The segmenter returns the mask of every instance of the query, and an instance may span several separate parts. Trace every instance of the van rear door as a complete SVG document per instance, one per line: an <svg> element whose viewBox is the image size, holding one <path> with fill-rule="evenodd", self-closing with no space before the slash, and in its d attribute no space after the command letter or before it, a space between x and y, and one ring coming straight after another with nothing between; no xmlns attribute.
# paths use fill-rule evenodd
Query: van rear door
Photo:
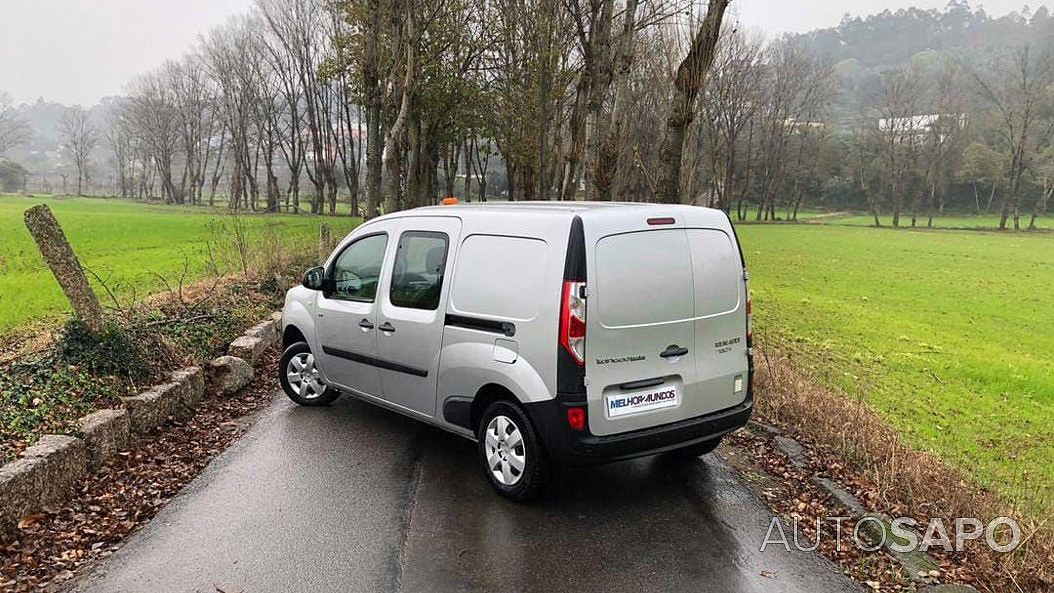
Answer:
<svg viewBox="0 0 1054 593"><path fill-rule="evenodd" d="M741 259L731 229L692 227L688 222L663 220L663 226L651 226L643 216L627 221L603 220L591 230L586 222L587 256L589 294L587 300L586 367L589 426L591 433L602 436L638 430L713 413L740 404L746 396L747 371L745 289Z"/></svg>

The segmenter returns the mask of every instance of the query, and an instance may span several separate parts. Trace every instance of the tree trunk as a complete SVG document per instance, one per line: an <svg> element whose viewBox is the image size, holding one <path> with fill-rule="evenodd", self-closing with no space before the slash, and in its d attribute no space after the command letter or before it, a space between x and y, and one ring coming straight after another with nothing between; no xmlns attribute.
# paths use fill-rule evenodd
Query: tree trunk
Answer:
<svg viewBox="0 0 1054 593"><path fill-rule="evenodd" d="M462 153L465 164L465 177L464 182L463 197L466 202L471 201L471 182L474 175L474 158L470 151L471 142L467 139L463 143Z"/></svg>
<svg viewBox="0 0 1054 593"><path fill-rule="evenodd" d="M618 163L619 149L622 143L625 113L629 99L629 76L634 60L635 45L637 0L627 0L623 11L623 25L616 48L613 71L614 97L608 120L606 135L599 144L595 174L596 200L612 201L612 191Z"/></svg>
<svg viewBox="0 0 1054 593"><path fill-rule="evenodd" d="M388 187L385 197L386 212L395 211L398 207L400 180L399 172L401 167L395 164L403 159L403 141L411 114L411 106L416 70L415 26L413 10L407 10L403 21L404 31L402 37L405 48L405 62L402 66L403 70L403 78L401 82L399 107L395 120L387 132L384 144L383 161L388 177ZM403 47L397 47L397 51L402 51Z"/></svg>
<svg viewBox="0 0 1054 593"><path fill-rule="evenodd" d="M380 63L379 51L381 22L380 13L381 0L370 0L368 11L368 40L363 65L365 88L367 131L366 162L367 169L365 219L370 219L378 216L381 199L383 139L382 126L382 98L380 86Z"/></svg>
<svg viewBox="0 0 1054 593"><path fill-rule="evenodd" d="M706 16L692 42L688 53L677 69L673 95L668 112L664 137L660 146L659 179L656 198L662 203L681 203L681 170L685 136L694 116L695 99L703 86L715 56L715 48L719 38L724 13L730 0L711 0Z"/></svg>
<svg viewBox="0 0 1054 593"><path fill-rule="evenodd" d="M1036 221L1038 217L1044 215L1046 212L1048 203L1054 192L1054 186L1046 188L1037 198L1032 211L1028 230L1036 230Z"/></svg>

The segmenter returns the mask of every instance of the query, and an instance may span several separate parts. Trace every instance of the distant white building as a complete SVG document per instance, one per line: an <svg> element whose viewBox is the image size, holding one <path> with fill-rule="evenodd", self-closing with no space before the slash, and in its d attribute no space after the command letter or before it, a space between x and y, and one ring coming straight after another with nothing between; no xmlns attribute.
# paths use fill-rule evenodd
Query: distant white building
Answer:
<svg viewBox="0 0 1054 593"><path fill-rule="evenodd" d="M802 132L810 130L822 130L826 128L826 124L821 121L800 120L793 118L789 118L785 120L784 125L787 128L797 132Z"/></svg>
<svg viewBox="0 0 1054 593"><path fill-rule="evenodd" d="M965 114L926 114L896 118L883 118L878 120L878 127L881 132L913 135L930 133L938 126L942 127L955 124L959 129L965 127L967 119Z"/></svg>

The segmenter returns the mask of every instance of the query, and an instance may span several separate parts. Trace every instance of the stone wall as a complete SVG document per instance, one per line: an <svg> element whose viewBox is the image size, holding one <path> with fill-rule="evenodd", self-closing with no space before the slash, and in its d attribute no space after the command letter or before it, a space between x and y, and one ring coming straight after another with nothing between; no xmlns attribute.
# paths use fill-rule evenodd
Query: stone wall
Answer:
<svg viewBox="0 0 1054 593"><path fill-rule="evenodd" d="M44 435L15 460L0 467L0 532L10 530L23 517L67 499L76 483L90 471L98 468L119 451L127 448L134 436L145 438L170 422L190 418L205 398L232 394L247 386L254 377L253 366L270 347L280 344L281 316L277 313L250 329L230 345L230 355L215 359L203 367L190 367L170 373L165 382L136 395L122 398L123 408L97 411L80 418L78 435Z"/></svg>

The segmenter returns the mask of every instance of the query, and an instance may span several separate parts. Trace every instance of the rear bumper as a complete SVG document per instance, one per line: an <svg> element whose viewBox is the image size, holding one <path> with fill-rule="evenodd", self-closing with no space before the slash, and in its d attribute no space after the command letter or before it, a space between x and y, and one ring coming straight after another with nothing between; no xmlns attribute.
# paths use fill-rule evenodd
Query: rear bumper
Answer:
<svg viewBox="0 0 1054 593"><path fill-rule="evenodd" d="M577 432L570 429L566 416L566 408L576 404L563 402L558 399L530 404L526 406L547 450L554 461L564 465L587 465L603 463L667 452L716 438L745 426L752 412L753 404L752 390L748 390L747 398L739 405L714 413L660 426L609 436L595 436L586 431Z"/></svg>

